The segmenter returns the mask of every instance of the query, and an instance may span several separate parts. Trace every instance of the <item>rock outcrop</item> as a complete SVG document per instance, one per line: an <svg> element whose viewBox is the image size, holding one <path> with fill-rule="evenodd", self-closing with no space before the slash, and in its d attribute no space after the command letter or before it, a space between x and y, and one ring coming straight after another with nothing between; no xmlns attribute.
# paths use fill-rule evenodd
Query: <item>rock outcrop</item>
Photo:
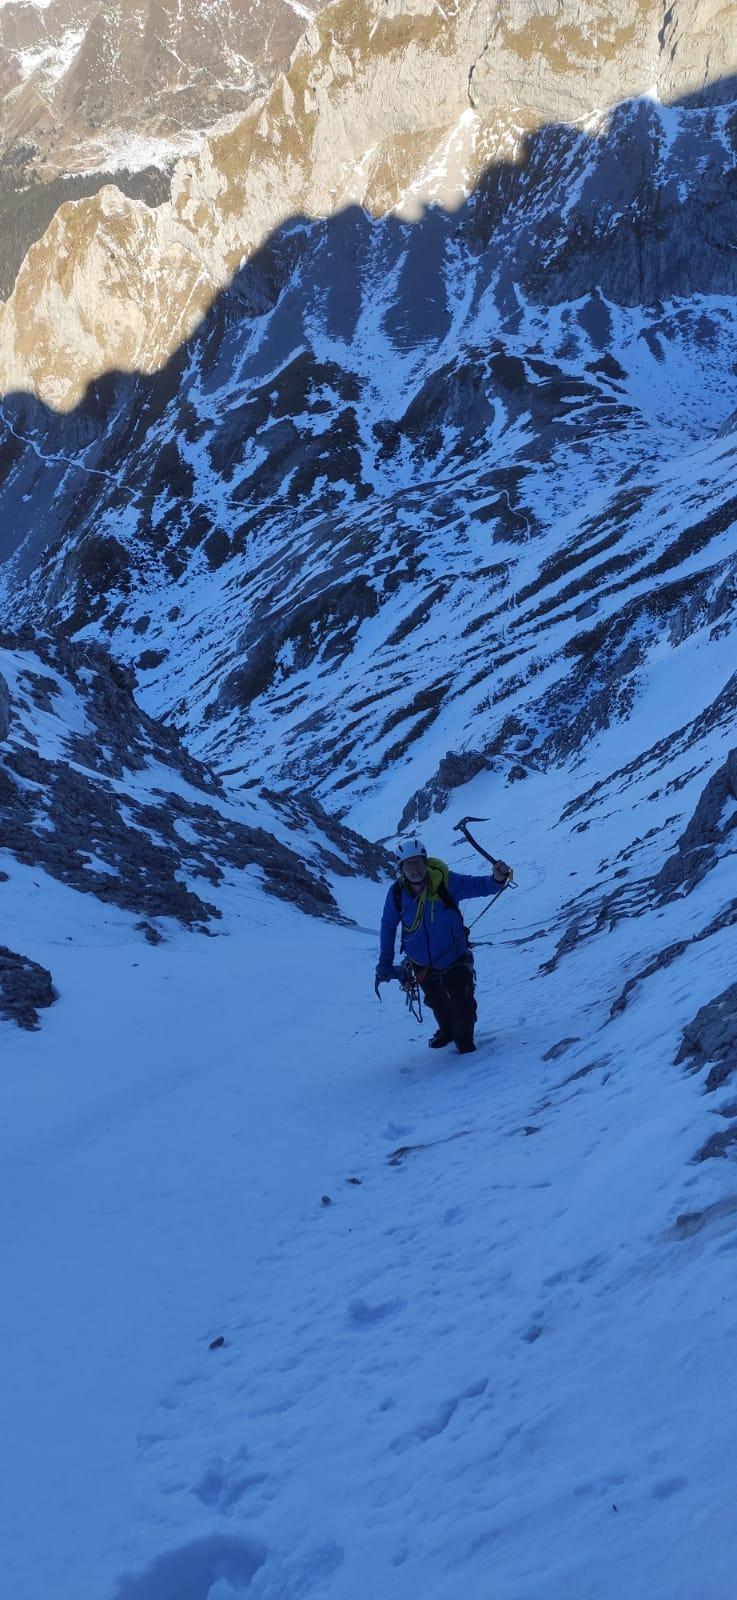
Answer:
<svg viewBox="0 0 737 1600"><path fill-rule="evenodd" d="M229 877L255 867L266 892L291 902L311 915L339 918L336 901L322 873L363 871L379 876L389 860L384 853L338 825L331 825L324 847L320 842L321 809L309 800L303 813L295 796L289 806L289 832L306 835L302 854L262 827L250 825L227 800L221 784L184 749L175 733L144 714L133 700L131 675L97 645L73 645L36 638L27 630L19 636L0 636L6 672L14 674L14 720L0 757L1 844L9 860L39 868L74 889L135 914L144 933L156 937L155 921L168 918L204 932L221 914L211 895Z"/></svg>
<svg viewBox="0 0 737 1600"><path fill-rule="evenodd" d="M10 696L7 682L0 673L0 744L4 741L8 734L10 723Z"/></svg>
<svg viewBox="0 0 737 1600"><path fill-rule="evenodd" d="M625 918L642 917L690 896L709 874L720 873L726 888L729 884L729 862L737 852L737 749L730 751L706 782L692 816L659 870L645 879L631 875L628 864L644 841L637 837L605 868L614 870L615 886L602 895L593 890L561 909L561 920L565 925L553 955L543 964L542 971L553 972L562 958L593 937L612 930ZM726 902L722 911L675 944L664 946L635 974L629 978L611 1006L613 1016L623 1011L632 993L644 979L671 965L691 944L698 943L737 921L737 901ZM694 745L708 729L701 717L698 722L680 730L666 745L639 757L624 773L613 774L610 782L623 778L633 781L650 757L659 757L663 765ZM716 722L737 699L737 678L732 678L726 687L719 706L713 708ZM591 791L570 804L562 818L569 821L589 808L593 797Z"/></svg>
<svg viewBox="0 0 737 1600"><path fill-rule="evenodd" d="M737 855L737 747L728 753L724 764L716 771L703 790L696 808L685 830L677 842L676 850L667 860L653 881L652 892L655 904L662 905L676 896L680 897L692 892L725 853Z"/></svg>
<svg viewBox="0 0 737 1600"><path fill-rule="evenodd" d="M108 183L149 207L169 198L169 181L176 159L198 147L207 130L225 126L267 90L276 72L284 68L314 9L311 0L299 0L294 6L281 0L193 0L174 6L163 0L47 0L40 4L11 0L0 7L0 300L10 295L20 262L32 244L41 238L60 205L95 195Z"/></svg>
<svg viewBox="0 0 737 1600"><path fill-rule="evenodd" d="M694 1070L709 1069L705 1082L706 1092L713 1092L729 1080L737 1071L737 984L732 984L717 997L700 1008L693 1020L685 1029L681 1046L676 1059L677 1063L686 1063Z"/></svg>
<svg viewBox="0 0 737 1600"><path fill-rule="evenodd" d="M36 1030L40 1026L38 1011L51 1005L56 998L50 973L38 963L5 947L0 945L0 1018L12 1021L25 1030Z"/></svg>

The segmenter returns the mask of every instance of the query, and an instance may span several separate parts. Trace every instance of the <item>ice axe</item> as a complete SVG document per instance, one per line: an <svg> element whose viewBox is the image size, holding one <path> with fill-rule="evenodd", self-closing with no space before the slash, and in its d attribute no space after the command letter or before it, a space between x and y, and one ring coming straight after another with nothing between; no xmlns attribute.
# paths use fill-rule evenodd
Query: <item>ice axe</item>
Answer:
<svg viewBox="0 0 737 1600"><path fill-rule="evenodd" d="M402 982L402 968L394 964L391 969L391 978ZM380 983L378 976L375 979L375 993L381 1002ZM389 980L381 980L385 981Z"/></svg>
<svg viewBox="0 0 737 1600"><path fill-rule="evenodd" d="M501 866L506 867L507 864L496 858L481 845L471 832L468 824L473 823L483 823L490 820L486 818L471 816L466 816L454 825L454 831L460 832L472 847L495 868ZM505 887L517 888L517 884L514 882L512 869L508 869L510 874Z"/></svg>

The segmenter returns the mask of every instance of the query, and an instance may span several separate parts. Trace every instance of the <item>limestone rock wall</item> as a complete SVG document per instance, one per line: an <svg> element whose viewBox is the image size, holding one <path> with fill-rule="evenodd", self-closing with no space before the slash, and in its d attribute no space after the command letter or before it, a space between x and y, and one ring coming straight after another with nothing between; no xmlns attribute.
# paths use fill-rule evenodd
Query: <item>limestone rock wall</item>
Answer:
<svg viewBox="0 0 737 1600"><path fill-rule="evenodd" d="M240 265L288 218L328 216L354 201L377 215L395 208L411 218L427 200L454 206L492 162L523 160L526 135L536 128L590 118L624 98L653 92L664 98L724 99L730 75L737 73L737 38L726 3L678 0L664 13L660 0L624 0L560 7L555 0L462 0L454 12L422 0L333 0L306 31L285 72L251 111L175 168L171 201L153 211L110 190L64 207L23 263L13 294L0 314L0 382L3 391L30 391L59 409L75 405L93 378L115 369L153 371L160 369Z"/></svg>

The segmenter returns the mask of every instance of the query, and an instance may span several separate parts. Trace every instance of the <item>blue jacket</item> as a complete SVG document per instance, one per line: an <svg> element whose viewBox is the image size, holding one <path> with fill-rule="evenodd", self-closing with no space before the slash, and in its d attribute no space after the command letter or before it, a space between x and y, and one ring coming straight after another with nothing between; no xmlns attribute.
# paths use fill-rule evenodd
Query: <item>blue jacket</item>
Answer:
<svg viewBox="0 0 737 1600"><path fill-rule="evenodd" d="M382 916L380 940L380 962L389 966L393 963L396 932L401 920L403 931L402 949L418 966L444 970L468 953L469 946L460 912L446 905L440 897L423 888L419 897L411 894L402 880L401 887L401 913L396 909L394 885L388 892ZM455 901L477 897L491 898L502 892L506 885L498 882L491 876L471 876L450 871L448 877L449 892ZM425 898L420 913L419 900Z"/></svg>

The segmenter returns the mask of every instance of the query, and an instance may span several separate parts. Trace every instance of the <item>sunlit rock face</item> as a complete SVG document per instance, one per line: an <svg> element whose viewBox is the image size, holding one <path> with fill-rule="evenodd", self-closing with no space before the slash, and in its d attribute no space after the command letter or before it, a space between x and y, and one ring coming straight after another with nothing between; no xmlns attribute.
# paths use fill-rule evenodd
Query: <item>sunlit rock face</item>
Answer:
<svg viewBox="0 0 737 1600"><path fill-rule="evenodd" d="M297 40L317 8L312 0L189 0L184 5L167 0L6 0L0 8L0 299L8 298L26 250L41 237L61 203L95 195L110 180L131 197L153 206L168 198L171 169L182 154L197 148L206 132L242 114L287 64Z"/></svg>
<svg viewBox="0 0 737 1600"><path fill-rule="evenodd" d="M4 157L48 180L55 173L136 163L142 153L165 162L221 117L240 112L286 63L299 36L318 7L309 0L291 6L287 0L189 0L185 6L166 0L50 0L46 5L29 0L8 0L0 9L0 132Z"/></svg>
<svg viewBox="0 0 737 1600"><path fill-rule="evenodd" d="M554 0L509 0L503 5L461 3L453 13L420 0L407 5L379 0L335 0L307 28L288 65L251 109L175 167L170 201L154 209L104 193L66 206L23 264L0 329L0 360L4 389L29 390L58 408L76 404L90 380L109 370L158 370L237 270L289 217L326 217L355 202L373 215L396 214L415 219L427 202L456 207L492 166L528 162L534 131L593 119L598 134L608 107L642 94L701 107L729 100L727 81L737 64L737 49L726 6L701 6L696 34L684 6L662 7L644 0L566 8L565 23ZM167 77L165 40L176 23L166 11L96 13L89 39L115 37L99 52L114 61L109 84L87 62L93 46L85 44L66 81L58 116L96 118L106 96L140 120L144 79L156 123L165 132L178 82ZM186 75L196 59L206 80L215 30L196 7L187 22ZM230 39L244 25L241 12L226 10L221 37ZM255 27L257 7L247 17Z"/></svg>

